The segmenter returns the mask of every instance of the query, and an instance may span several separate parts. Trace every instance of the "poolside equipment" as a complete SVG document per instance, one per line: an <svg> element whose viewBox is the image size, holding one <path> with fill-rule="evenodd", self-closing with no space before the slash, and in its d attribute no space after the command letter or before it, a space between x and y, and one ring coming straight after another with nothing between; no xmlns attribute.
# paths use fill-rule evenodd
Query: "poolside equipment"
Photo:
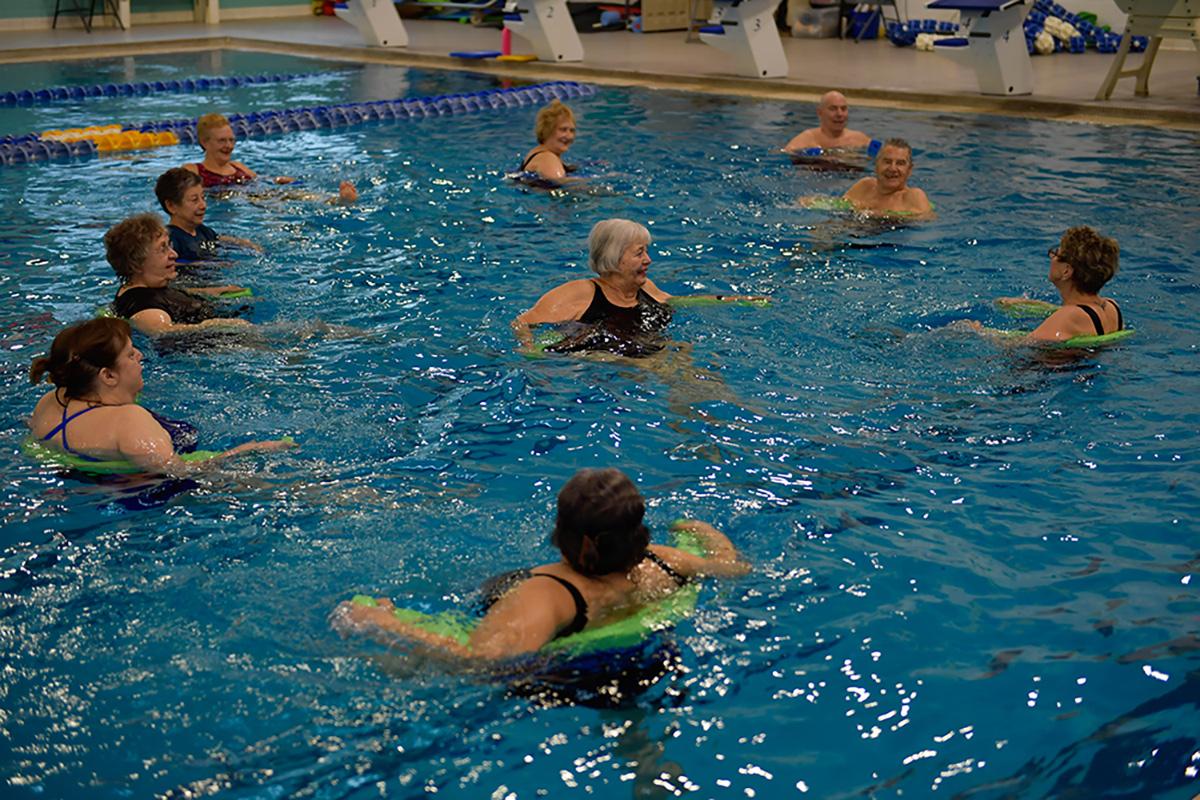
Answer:
<svg viewBox="0 0 1200 800"><path fill-rule="evenodd" d="M934 0L927 8L941 10L957 10L961 13L962 24L967 30L966 43L953 39L934 42L934 51L964 63L974 69L981 94L1010 96L1031 94L1033 87L1032 65L1024 38L1022 25L1029 8L1025 0Z"/></svg>
<svg viewBox="0 0 1200 800"><path fill-rule="evenodd" d="M694 613L698 598L700 586L695 580L657 601L647 605L634 614L599 628L590 629L547 643L537 653L546 655L563 656L570 658L607 652L626 651L640 646L655 633L673 626ZM465 646L479 620L457 611L447 611L431 614L411 609L396 607L393 613L397 619L426 631L449 638ZM689 530L673 526L673 545L694 555L703 555L705 551L698 537ZM378 602L368 595L356 595L351 599L354 604L374 607Z"/></svg>
<svg viewBox="0 0 1200 800"><path fill-rule="evenodd" d="M496 58L497 61L502 62L511 62L520 63L533 61L537 61L537 56L533 54L502 54Z"/></svg>
<svg viewBox="0 0 1200 800"><path fill-rule="evenodd" d="M736 73L761 78L784 77L788 74L788 64L774 19L775 12L780 0L715 0L708 25L700 29L700 41L733 55Z"/></svg>
<svg viewBox="0 0 1200 800"><path fill-rule="evenodd" d="M570 81L552 81L520 87L486 90L468 93L276 110L227 115L235 134L241 138L256 138L290 132L432 116L445 116L508 108L542 105L556 98L563 100L595 96L596 86ZM0 165L9 165L147 148L171 144L196 142L196 119L152 121L129 126L113 125L45 132L53 135L43 141L43 133L0 137Z"/></svg>
<svg viewBox="0 0 1200 800"><path fill-rule="evenodd" d="M501 51L493 50L476 50L474 51L451 51L448 56L468 60L481 60L497 58L503 55Z"/></svg>
<svg viewBox="0 0 1200 800"><path fill-rule="evenodd" d="M200 90L209 90L294 81L319 76L326 73L280 74L265 73L260 75L202 77L194 79L79 86L56 86L45 89L0 92L0 106L32 105L66 101L76 102L93 98L189 92Z"/></svg>
<svg viewBox="0 0 1200 800"><path fill-rule="evenodd" d="M31 437L22 442L21 449L25 455L47 466L101 475L146 473L145 469L128 460L120 459L97 461L90 460L52 448ZM220 451L197 450L189 453L177 453L178 458L186 463L202 463L221 455Z"/></svg>
<svg viewBox="0 0 1200 800"><path fill-rule="evenodd" d="M395 8L393 0L348 0L334 4L334 12L337 17L348 22L356 28L368 46L385 47L406 47L409 42L408 34Z"/></svg>
<svg viewBox="0 0 1200 800"><path fill-rule="evenodd" d="M1124 32L1114 60L1096 95L1097 100L1108 100L1118 80L1129 76L1136 79L1134 95L1149 96L1148 79L1163 38L1189 39L1200 54L1200 0L1116 0L1116 5L1128 15ZM1128 52L1136 46L1136 38L1149 37L1148 45L1140 67L1128 70L1123 69Z"/></svg>
<svg viewBox="0 0 1200 800"><path fill-rule="evenodd" d="M556 62L583 61L584 52L565 0L508 0L505 7L504 28L525 39L530 45L538 60Z"/></svg>
<svg viewBox="0 0 1200 800"><path fill-rule="evenodd" d="M518 35L529 42L538 60L556 62L570 62L583 60L583 49L565 0L508 0L504 6L504 30ZM409 44L408 34L391 0L345 0L335 4L335 15L355 26L368 46L403 47ZM452 1L435 3L442 8L468 10L473 11L500 10L499 0L481 0L474 2Z"/></svg>

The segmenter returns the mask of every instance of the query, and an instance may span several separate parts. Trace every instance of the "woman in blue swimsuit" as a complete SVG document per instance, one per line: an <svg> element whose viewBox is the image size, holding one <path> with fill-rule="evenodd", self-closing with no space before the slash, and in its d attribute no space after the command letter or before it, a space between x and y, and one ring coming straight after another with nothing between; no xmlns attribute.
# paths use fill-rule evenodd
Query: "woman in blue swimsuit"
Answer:
<svg viewBox="0 0 1200 800"><path fill-rule="evenodd" d="M532 653L554 639L614 622L632 614L638 607L662 598L695 576L735 577L746 574L750 568L726 536L705 523L696 521L681 522L702 541L706 555L698 556L670 546L651 545L649 532L643 521L645 502L634 484L622 471L611 469L582 469L566 483L558 495L557 516L552 542L561 552L561 560L514 574L464 645L451 638L414 626L395 617L393 603L382 597L372 606L344 602L334 614L335 625L344 631L365 632L387 643L399 639L416 642L458 658L490 660L510 658Z"/></svg>
<svg viewBox="0 0 1200 800"><path fill-rule="evenodd" d="M40 399L28 423L34 436L47 445L86 461L126 460L150 473L182 474L196 467L184 464L176 455L196 448L197 431L191 424L168 420L138 405L136 400L143 387L141 353L132 345L130 324L119 318L98 318L67 327L55 337L49 356L35 359L29 376L35 385L47 376L56 388ZM252 451L276 450L290 445L290 440L245 443L222 453L222 458Z"/></svg>

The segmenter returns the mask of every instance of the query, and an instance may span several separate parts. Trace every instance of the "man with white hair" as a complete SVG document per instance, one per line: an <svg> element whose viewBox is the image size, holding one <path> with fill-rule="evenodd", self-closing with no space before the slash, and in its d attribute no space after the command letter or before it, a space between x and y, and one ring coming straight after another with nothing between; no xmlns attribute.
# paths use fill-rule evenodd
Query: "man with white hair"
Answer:
<svg viewBox="0 0 1200 800"><path fill-rule="evenodd" d="M783 148L785 152L796 153L810 148L835 149L857 149L869 147L872 138L860 131L848 129L849 108L847 98L839 91L830 91L822 96L817 108L819 127L806 130L796 136Z"/></svg>
<svg viewBox="0 0 1200 800"><path fill-rule="evenodd" d="M862 178L845 193L843 199L851 204L856 211L875 214L912 216L926 220L935 216L932 205L923 189L907 186L913 169L912 148L904 139L892 138L883 144L875 160L875 176Z"/></svg>

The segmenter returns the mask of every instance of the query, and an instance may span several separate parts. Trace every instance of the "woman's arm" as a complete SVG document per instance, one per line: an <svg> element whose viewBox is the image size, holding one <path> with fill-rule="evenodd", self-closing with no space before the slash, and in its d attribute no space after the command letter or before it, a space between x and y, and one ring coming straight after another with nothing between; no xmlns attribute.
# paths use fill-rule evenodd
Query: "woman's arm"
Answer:
<svg viewBox="0 0 1200 800"><path fill-rule="evenodd" d="M526 166L527 171L532 171L544 178L557 181L562 181L567 178L567 173L560 157L550 151L542 151L533 157Z"/></svg>
<svg viewBox="0 0 1200 800"><path fill-rule="evenodd" d="M221 234L217 237L221 243L249 249L259 253L263 252L264 247L250 240L238 237Z"/></svg>
<svg viewBox="0 0 1200 800"><path fill-rule="evenodd" d="M592 296L592 282L588 280L576 280L556 287L545 294L528 310L517 316L511 324L514 333L522 346L530 346L532 342L532 326L540 324L566 322L579 319L587 308Z"/></svg>
<svg viewBox="0 0 1200 800"><path fill-rule="evenodd" d="M149 335L158 335L193 332L218 328L227 328L250 327L251 323L245 320L237 318L214 318L194 324L174 323L169 314L159 309L148 309L137 312L128 319L138 330Z"/></svg>
<svg viewBox="0 0 1200 800"><path fill-rule="evenodd" d="M277 440L248 442L225 451L204 462L185 462L178 457L168 433L148 411L140 406L130 405L122 416L118 432L117 446L122 457L148 472L178 476L193 473L218 460L236 456L247 452L280 450L294 445L294 441L289 437Z"/></svg>
<svg viewBox="0 0 1200 800"><path fill-rule="evenodd" d="M459 659L496 660L515 657L536 651L552 639L556 632L569 623L574 614L574 600L555 580L525 580L497 601L473 631L466 645L452 637L432 632L396 617L394 605L387 598L377 598L375 607L349 602L341 604L335 614L335 626L365 633L385 644L391 644L399 638Z"/></svg>
<svg viewBox="0 0 1200 800"><path fill-rule="evenodd" d="M673 556L677 556L678 563L671 564L686 575L704 575L716 577L737 577L747 574L751 569L750 564L744 560L730 540L722 533L707 523L696 520L680 520L672 524L672 530L690 533L698 538L705 552L705 556L699 556L674 548L669 548Z"/></svg>
<svg viewBox="0 0 1200 800"><path fill-rule="evenodd" d="M195 294L199 294L209 296L221 296L229 293L244 292L246 288L236 285L219 285L221 286L199 287L188 286L185 291Z"/></svg>
<svg viewBox="0 0 1200 800"><path fill-rule="evenodd" d="M994 302L1000 309L1011 316L1044 318L1057 311L1060 306L1054 303L1023 297L998 297Z"/></svg>
<svg viewBox="0 0 1200 800"><path fill-rule="evenodd" d="M1059 342L1092 332L1092 326L1084 311L1074 306L1064 306L1059 308L1042 322L1037 328L1026 337L1026 341L1045 342Z"/></svg>

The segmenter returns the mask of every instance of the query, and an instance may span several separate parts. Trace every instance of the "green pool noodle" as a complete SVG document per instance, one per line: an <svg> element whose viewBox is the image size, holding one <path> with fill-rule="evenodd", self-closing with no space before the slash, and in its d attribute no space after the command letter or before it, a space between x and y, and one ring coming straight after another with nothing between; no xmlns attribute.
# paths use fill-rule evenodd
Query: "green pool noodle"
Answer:
<svg viewBox="0 0 1200 800"><path fill-rule="evenodd" d="M670 627L693 613L697 603L700 587L693 581L625 618L601 627L590 629L547 643L538 652L549 655L577 656L604 651L636 647L655 631ZM433 634L446 637L466 647L479 619L455 610L430 614L406 608L395 608L393 613L397 619ZM690 530L678 528L672 531L674 545L680 549L696 555L704 555L705 551L699 537ZM352 598L352 603L374 607L378 603L372 596L359 594Z"/></svg>
<svg viewBox="0 0 1200 800"><path fill-rule="evenodd" d="M49 447L34 438L27 438L20 447L26 456L46 465L100 475L111 474L136 474L148 472L144 468L124 459L93 461ZM178 458L185 463L203 463L221 455L225 451L197 450L192 452L177 454ZM279 439L288 444L296 444L292 436L284 436Z"/></svg>
<svg viewBox="0 0 1200 800"><path fill-rule="evenodd" d="M768 299L760 299L748 300L744 299L732 300L719 299L719 296L699 295L701 296L683 296L671 297L667 303L673 307L690 307L724 305L730 305L750 307L767 307L772 302Z"/></svg>
<svg viewBox="0 0 1200 800"><path fill-rule="evenodd" d="M1017 318L1035 318L1044 319L1057 310L1059 306L1045 301L1030 299L1024 299L1013 302L1003 302L997 301L996 304L1006 315Z"/></svg>
<svg viewBox="0 0 1200 800"><path fill-rule="evenodd" d="M22 453L45 465L95 474L131 474L146 473L146 469L124 459L93 461L49 447L34 439L27 439L22 445ZM193 452L178 454L179 459L187 463L200 463L221 455L221 451L198 450Z"/></svg>
<svg viewBox="0 0 1200 800"><path fill-rule="evenodd" d="M1039 346L1046 346L1059 348L1082 347L1096 347L1108 345L1122 340L1135 333L1135 329L1125 329L1101 335L1088 335L1078 336L1062 341L1044 341L1033 343ZM1007 339L1021 339L1028 336L1031 331L984 329L989 333Z"/></svg>
<svg viewBox="0 0 1200 800"><path fill-rule="evenodd" d="M820 211L855 211L854 205L848 200L842 197L813 197L805 205L806 208Z"/></svg>

